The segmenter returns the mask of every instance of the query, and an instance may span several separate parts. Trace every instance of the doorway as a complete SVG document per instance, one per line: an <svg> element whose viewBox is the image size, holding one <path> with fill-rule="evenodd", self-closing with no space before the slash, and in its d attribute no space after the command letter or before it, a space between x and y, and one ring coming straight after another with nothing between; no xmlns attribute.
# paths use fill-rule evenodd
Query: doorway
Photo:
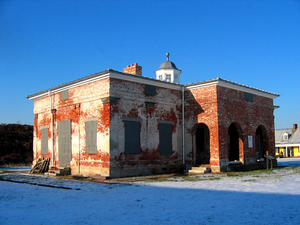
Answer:
<svg viewBox="0 0 300 225"><path fill-rule="evenodd" d="M229 128L228 133L228 157L229 161L239 161L239 135L236 126L232 123Z"/></svg>
<svg viewBox="0 0 300 225"><path fill-rule="evenodd" d="M198 165L205 164L210 164L210 138L208 126L202 123L200 124L198 124L196 130L196 162L194 162Z"/></svg>
<svg viewBox="0 0 300 225"><path fill-rule="evenodd" d="M268 150L268 146L267 135L265 130L263 126L259 126L256 130L255 140L256 156L256 160L263 159L266 154Z"/></svg>

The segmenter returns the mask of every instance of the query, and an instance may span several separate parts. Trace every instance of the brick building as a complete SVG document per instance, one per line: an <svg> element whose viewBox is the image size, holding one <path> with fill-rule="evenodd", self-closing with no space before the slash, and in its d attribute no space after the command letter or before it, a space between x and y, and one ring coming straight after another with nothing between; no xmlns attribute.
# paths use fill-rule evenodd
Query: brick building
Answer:
<svg viewBox="0 0 300 225"><path fill-rule="evenodd" d="M109 177L120 177L162 173L175 172L187 167L204 165L211 168L212 172L229 171L237 167L255 168L263 164L263 158L265 154L275 156L273 101L278 95L218 78L206 81L183 85L179 84L181 71L170 61L167 53L167 61L161 64L160 68L155 71L157 80L142 76L142 67L137 64L128 66L121 72L109 69L26 97L34 102L34 164L39 157L50 158L52 166L61 167L70 167L72 174L90 175L94 174Z"/></svg>

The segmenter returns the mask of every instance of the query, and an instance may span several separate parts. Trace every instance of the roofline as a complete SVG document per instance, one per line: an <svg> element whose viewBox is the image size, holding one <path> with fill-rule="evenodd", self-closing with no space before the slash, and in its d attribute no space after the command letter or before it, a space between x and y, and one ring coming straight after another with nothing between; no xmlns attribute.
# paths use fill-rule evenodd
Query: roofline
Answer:
<svg viewBox="0 0 300 225"><path fill-rule="evenodd" d="M187 89L193 89L205 87L212 86L216 85L217 86L227 87L228 88L237 90L253 94L269 98L274 99L280 96L279 94L272 93L248 86L237 83L223 79L219 78L209 80L200 82L192 83L184 85Z"/></svg>
<svg viewBox="0 0 300 225"><path fill-rule="evenodd" d="M172 68L164 69L163 67L162 69L158 69L154 71L157 72L155 71L165 70L176 70L181 72L183 70Z"/></svg>
<svg viewBox="0 0 300 225"><path fill-rule="evenodd" d="M251 87L219 78L217 78L200 82L192 83L185 85L167 82L152 78L116 71L111 69L107 69L107 70L84 77L61 85L53 87L37 93L26 96L29 100L35 100L40 98L45 97L50 93L53 94L76 87L96 81L110 77L111 78L121 79L123 80L140 83L158 86L158 87L169 88L175 90L180 90L183 85L187 90L192 89L206 87L215 85L237 90L269 98L274 99L280 95Z"/></svg>
<svg viewBox="0 0 300 225"><path fill-rule="evenodd" d="M76 87L96 81L104 79L109 77L112 78L135 82L140 83L158 86L159 87L168 88L176 90L181 90L182 85L180 84L171 83L151 78L122 72L109 69L104 71L87 76L67 83L47 89L43 91L31 95L25 96L30 100L34 100L48 96L49 92L52 94L58 93L65 90Z"/></svg>
<svg viewBox="0 0 300 225"><path fill-rule="evenodd" d="M281 143L275 143L275 147L283 147L287 146L288 147L298 145L296 146L300 146L300 142L289 142L285 143L279 142Z"/></svg>

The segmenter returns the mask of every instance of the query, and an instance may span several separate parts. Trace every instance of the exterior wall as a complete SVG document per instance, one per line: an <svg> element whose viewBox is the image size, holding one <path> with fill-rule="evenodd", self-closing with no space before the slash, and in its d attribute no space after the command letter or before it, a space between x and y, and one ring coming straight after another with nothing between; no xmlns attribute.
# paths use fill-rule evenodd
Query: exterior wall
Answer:
<svg viewBox="0 0 300 225"><path fill-rule="evenodd" d="M274 112L273 100L262 96L253 95L253 102L244 101L244 92L218 86L218 104L219 126L220 153L221 169L222 171L228 164L228 144L227 135L229 126L233 123L237 126L240 139L240 161L244 164L251 164L256 163L256 155L255 142L256 130L260 125L266 133L267 139L267 150L266 154L268 154L275 157L274 121L273 110ZM248 136L253 136L253 148L248 148Z"/></svg>
<svg viewBox="0 0 300 225"><path fill-rule="evenodd" d="M186 146L185 150L186 154L186 164L191 165L195 164L196 156L196 137L195 135L197 124L202 123L208 126L210 138L210 163L212 170L216 170L213 168L219 168L220 164L219 157L219 145L220 145L218 137L219 136L218 123L218 115L217 94L217 90L216 86L211 86L189 90L185 91L185 98L186 102L185 107L185 140Z"/></svg>
<svg viewBox="0 0 300 225"><path fill-rule="evenodd" d="M116 177L131 176L171 172L176 172L182 164L182 146L181 115L181 91L178 91L164 88L156 87L156 92L154 96L145 94L145 84L115 79L111 79L110 88L111 96L119 98L119 102L111 105L111 121L110 125L111 133L111 156L111 177ZM140 135L140 154L126 154L124 149L125 143L125 131L124 118L133 118L141 120ZM172 122L172 155L159 155L159 121L165 121Z"/></svg>
<svg viewBox="0 0 300 225"><path fill-rule="evenodd" d="M53 132L54 162L52 160L51 118L50 109L50 100L48 96L34 101L34 112L35 116L34 125L34 159L33 163L35 163L38 157L51 158L51 165L59 166L58 131L58 127L59 121L71 120L71 137L72 159L69 166L72 168L72 174L77 174L79 173L84 175L93 174L98 174L108 176L109 172L110 157L109 156L109 134L110 130L109 125L110 105L104 105L101 100L109 95L109 78L107 78L102 80L69 89L69 97L65 100L61 100L61 93L51 94L52 103L53 123ZM85 121L90 120L88 119L97 120L97 154L86 154L85 133ZM49 155L41 155L41 128L46 126L49 127L48 137Z"/></svg>
<svg viewBox="0 0 300 225"><path fill-rule="evenodd" d="M281 155L282 152L282 156L285 156L285 147L279 147L279 151L278 155Z"/></svg>
<svg viewBox="0 0 300 225"><path fill-rule="evenodd" d="M294 154L294 156L299 156L299 148L300 147L296 146L293 148Z"/></svg>
<svg viewBox="0 0 300 225"><path fill-rule="evenodd" d="M239 135L239 161L245 165L250 164L256 164L256 156L255 141L256 131L259 126L263 129L267 138L266 142L267 154L275 157L274 127L273 104L273 100L262 96L253 95L253 102L247 102L244 98L244 92L215 85L214 86L202 87L193 89L186 91L186 112L185 116L186 122L186 164L191 165L195 164L196 154L196 143L195 138L196 127L199 123L203 123L208 126L210 137L210 164L213 172L227 171L229 165L228 154L228 130L230 125L234 124L237 128ZM253 140L253 148L248 148L248 136L252 136Z"/></svg>
<svg viewBox="0 0 300 225"><path fill-rule="evenodd" d="M50 114L50 96L34 100L34 164L38 157L51 158L51 165L60 166L58 143L58 126L60 121L71 120L71 141L72 155L70 163L72 174L93 175L99 175L109 177L121 177L172 172L176 172L183 167L182 142L182 109L180 85L168 84L173 85L174 89L156 86L154 95L144 93L146 84L109 77L69 89L69 97L65 100L61 100L61 93L51 94L51 101L52 109ZM246 165L257 164L255 144L256 130L260 127L263 131L268 155L275 156L273 100L262 96L253 95L253 101L249 102L244 99L244 92L215 85L185 90L185 164L190 165L195 164L196 156L196 138L195 134L198 124L204 124L208 127L210 140L210 165L213 172L217 172L230 170L228 155L228 130L231 124L236 125L239 135L239 161ZM125 153L125 121L129 119L139 120L140 124L140 153ZM159 123L172 124L172 155L160 155L159 130ZM92 120L97 122L97 154L86 154L86 138L85 123ZM41 155L41 130L48 127L48 154ZM253 136L253 148L248 147L248 136ZM51 112L53 116L53 135L51 131Z"/></svg>
<svg viewBox="0 0 300 225"><path fill-rule="evenodd" d="M289 157L300 157L300 155L299 146L297 145L288 145L284 147L278 147L278 153L276 153L276 156ZM292 152L292 156L290 155Z"/></svg>

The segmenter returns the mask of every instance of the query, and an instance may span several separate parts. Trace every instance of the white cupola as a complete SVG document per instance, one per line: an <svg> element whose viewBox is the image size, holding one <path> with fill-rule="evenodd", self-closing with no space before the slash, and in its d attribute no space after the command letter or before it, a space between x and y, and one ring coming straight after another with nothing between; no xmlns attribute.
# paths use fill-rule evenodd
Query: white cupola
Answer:
<svg viewBox="0 0 300 225"><path fill-rule="evenodd" d="M168 82L179 84L180 82L180 78L181 70L179 70L173 62L169 61L169 53L166 53L167 59L167 61L163 62L158 70L155 71L156 75L156 79L162 80Z"/></svg>

